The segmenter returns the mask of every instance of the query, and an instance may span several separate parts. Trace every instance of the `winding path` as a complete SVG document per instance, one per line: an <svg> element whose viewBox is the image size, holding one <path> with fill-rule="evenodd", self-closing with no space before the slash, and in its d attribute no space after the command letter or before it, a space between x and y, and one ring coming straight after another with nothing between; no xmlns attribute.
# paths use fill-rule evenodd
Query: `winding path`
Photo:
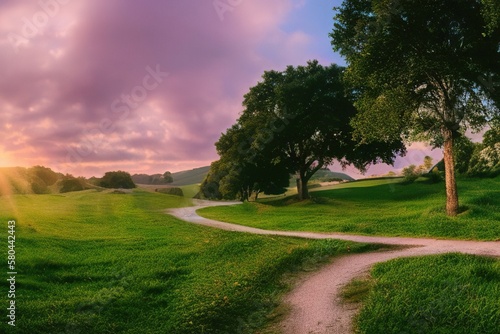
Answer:
<svg viewBox="0 0 500 334"><path fill-rule="evenodd" d="M230 231L250 233L264 235L272 235L316 239L338 239L358 242L405 246L404 249L347 255L336 258L329 264L323 267L318 271L304 278L285 298L285 302L291 307L291 311L285 320L281 323L281 328L284 334L352 334L352 318L357 312L356 308L342 303L339 294L341 288L355 278L366 274L375 263L387 261L394 258L454 252L500 257L500 242L487 242L388 237L375 237L328 233L277 231L265 230L217 221L201 217L195 212L199 209L210 206L233 205L240 202L217 202L194 200L195 206L171 209L166 212L188 222Z"/></svg>

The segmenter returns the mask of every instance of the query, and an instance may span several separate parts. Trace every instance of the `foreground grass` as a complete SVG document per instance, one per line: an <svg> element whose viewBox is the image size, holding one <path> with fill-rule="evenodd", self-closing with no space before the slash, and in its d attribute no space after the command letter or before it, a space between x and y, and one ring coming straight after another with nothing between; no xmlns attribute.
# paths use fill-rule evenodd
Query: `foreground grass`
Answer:
<svg viewBox="0 0 500 334"><path fill-rule="evenodd" d="M298 239L256 236L222 231L184 223L164 213L164 209L188 205L190 201L184 198L136 190L131 194L115 194L91 191L61 195L20 195L0 198L0 219L4 227L0 231L0 239L7 252L7 220L16 218L16 271L16 327L12 328L3 321L0 325L2 333L163 333L253 333L265 324L268 315L278 303L279 297L288 287L283 278L286 274L325 260L329 256L346 252L348 245L352 251L371 250L374 246L335 241L310 241ZM8 301L4 298L2 309L6 310Z"/></svg>
<svg viewBox="0 0 500 334"><path fill-rule="evenodd" d="M370 180L343 184L333 187L329 190L322 190L311 193L313 200L298 202L292 198L285 198L246 203L238 206L208 208L199 210L200 214L208 218L266 229L329 232L339 232L372 235L424 237L487 240L500 240L500 177L492 179L458 179L458 187L462 212L456 217L447 217L445 213L445 192L443 183L431 184L420 182L409 185L401 185L397 179L377 180Z"/></svg>
<svg viewBox="0 0 500 334"><path fill-rule="evenodd" d="M500 260L468 255L447 254L444 255L399 259L376 265L372 272L372 281L367 283L368 288L374 285L365 300L365 304L356 320L357 332L365 334L389 334L396 333L419 334L437 333L444 334L487 334L499 333L500 327ZM348 290L364 290L355 286Z"/></svg>

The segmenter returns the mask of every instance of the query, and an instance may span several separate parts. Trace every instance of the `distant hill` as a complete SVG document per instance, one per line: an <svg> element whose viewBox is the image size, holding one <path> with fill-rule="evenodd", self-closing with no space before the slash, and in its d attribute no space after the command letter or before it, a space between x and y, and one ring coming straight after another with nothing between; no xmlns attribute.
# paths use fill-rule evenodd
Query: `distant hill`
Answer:
<svg viewBox="0 0 500 334"><path fill-rule="evenodd" d="M205 166L189 170L172 173L172 175L174 182L170 184L176 186L181 186L201 183L209 172L210 166Z"/></svg>
<svg viewBox="0 0 500 334"><path fill-rule="evenodd" d="M180 171L181 172L172 173L173 183L168 183L164 182L163 176L160 174L146 175L148 174L136 174L132 175L132 179L136 184L149 185L181 186L196 184L201 183L207 174L211 166L205 166L190 170Z"/></svg>
<svg viewBox="0 0 500 334"><path fill-rule="evenodd" d="M135 174L131 176L132 179L135 184L152 185L169 185L173 183L167 183L164 178L162 174L155 174L151 175L143 174Z"/></svg>
<svg viewBox="0 0 500 334"><path fill-rule="evenodd" d="M331 179L340 179L348 181L354 181L355 179L348 175L344 173L338 172L333 172L327 168L325 169L321 169L317 172L311 177L311 180L317 180L321 182L326 182L330 180Z"/></svg>
<svg viewBox="0 0 500 334"><path fill-rule="evenodd" d="M309 182L327 182L337 180L354 181L355 179L348 175L344 173L337 172L333 172L327 168L323 168L316 172L311 178ZM292 175L290 179L290 186L295 186L296 182L296 177Z"/></svg>

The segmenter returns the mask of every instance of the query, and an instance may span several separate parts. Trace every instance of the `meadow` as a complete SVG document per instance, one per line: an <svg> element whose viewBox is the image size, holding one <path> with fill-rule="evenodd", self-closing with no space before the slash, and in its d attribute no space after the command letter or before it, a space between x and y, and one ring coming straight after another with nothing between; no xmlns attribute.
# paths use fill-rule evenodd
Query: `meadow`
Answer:
<svg viewBox="0 0 500 334"><path fill-rule="evenodd" d="M311 194L311 200L299 202L292 196L260 200L256 202L248 202L238 206L205 208L198 211L200 215L208 218L265 229L325 232L337 232L367 235L422 237L480 240L500 240L500 177L486 179L464 178L458 179L458 189L460 198L461 212L457 217L447 217L445 213L445 191L443 183L430 184L423 178L413 184L402 185L399 179L366 180L335 185L327 189L317 188Z"/></svg>
<svg viewBox="0 0 500 334"><path fill-rule="evenodd" d="M500 260L469 255L453 254L397 259L376 265L371 272L371 278L351 283L344 291L344 297L350 302L363 301L364 306L355 321L356 333L363 334L380 334L395 333L418 334L436 333L445 334L478 334L499 333L500 325Z"/></svg>
<svg viewBox="0 0 500 334"><path fill-rule="evenodd" d="M7 252L7 221L16 219L16 328L2 322L0 332L5 333L75 334L84 333L257 333L268 323L279 318L280 312L275 311L281 296L289 288L294 276L304 270L312 270L332 256L345 253L374 250L377 246L330 240L319 241L232 233L185 223L166 214L164 209L192 205L189 199L139 190L125 195L108 191L87 190L87 191L62 194L2 196L0 203L0 220L4 228L0 230L0 238ZM4 297L3 308L6 314L7 302Z"/></svg>

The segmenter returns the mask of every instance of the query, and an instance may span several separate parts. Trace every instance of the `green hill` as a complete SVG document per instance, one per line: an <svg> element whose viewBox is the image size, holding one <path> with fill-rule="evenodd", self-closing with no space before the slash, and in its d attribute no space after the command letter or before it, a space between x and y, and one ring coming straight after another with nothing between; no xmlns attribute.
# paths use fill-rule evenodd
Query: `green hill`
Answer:
<svg viewBox="0 0 500 334"><path fill-rule="evenodd" d="M170 185L177 186L181 186L188 185L197 184L201 183L207 174L211 166L205 166L189 170L172 173L172 175L174 182Z"/></svg>
<svg viewBox="0 0 500 334"><path fill-rule="evenodd" d="M8 167L0 168L0 195L21 194L47 194L60 193L83 190L93 188L84 178L76 178L69 175L65 175L61 173L57 173L46 167L40 166L29 167L31 168L15 167Z"/></svg>
<svg viewBox="0 0 500 334"><path fill-rule="evenodd" d="M333 172L327 168L324 168L319 170L311 177L310 181L311 183L320 182L325 182L341 180L348 181L354 181L355 179L348 175L344 173L337 172ZM296 178L293 174L290 179L290 186L295 186L296 182Z"/></svg>
<svg viewBox="0 0 500 334"><path fill-rule="evenodd" d="M183 186L196 184L200 184L208 173L210 166L206 166L188 170L182 171L171 174L174 182L172 183L167 183L163 181L163 176L160 174L146 175L148 174L136 174L132 175L132 179L136 184L147 185L179 186Z"/></svg>

